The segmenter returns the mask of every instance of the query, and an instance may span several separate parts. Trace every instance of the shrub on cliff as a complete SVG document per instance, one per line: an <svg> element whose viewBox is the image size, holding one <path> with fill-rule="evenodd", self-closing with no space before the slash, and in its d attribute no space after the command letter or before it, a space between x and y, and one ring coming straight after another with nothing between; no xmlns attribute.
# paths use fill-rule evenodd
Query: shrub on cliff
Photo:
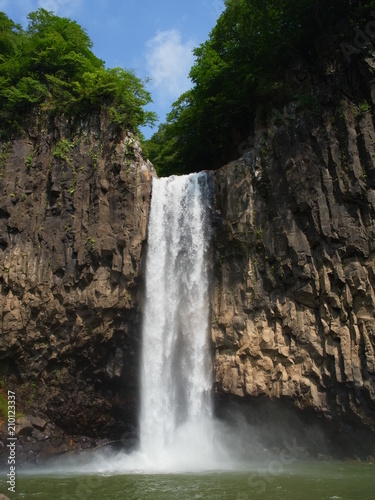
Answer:
<svg viewBox="0 0 375 500"><path fill-rule="evenodd" d="M84 29L71 19L59 17L42 9L28 15L29 24L25 30L7 17L4 13L0 13L0 127L2 135L7 135L21 127L28 113L36 106L51 112L64 113L69 116L80 116L95 112L103 107L109 110L112 121L119 126L137 132L139 126L155 122L155 114L144 109L145 105L151 102L151 96L145 89L143 82L130 71L121 68L109 69L105 68L104 62L96 57L92 51L93 44Z"/></svg>

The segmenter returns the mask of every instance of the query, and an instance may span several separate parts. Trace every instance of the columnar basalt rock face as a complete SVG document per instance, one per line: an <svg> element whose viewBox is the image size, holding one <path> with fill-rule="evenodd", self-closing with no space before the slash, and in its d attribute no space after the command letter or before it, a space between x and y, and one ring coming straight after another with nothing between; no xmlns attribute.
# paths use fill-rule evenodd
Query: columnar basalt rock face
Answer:
<svg viewBox="0 0 375 500"><path fill-rule="evenodd" d="M118 134L109 126L105 114L92 118L90 122L73 127L61 120L56 123L40 123L29 127L28 137L2 145L1 163L0 228L0 302L1 320L0 353L2 382L16 390L20 410L30 415L39 413L68 433L104 437L118 437L136 424L138 392L138 358L140 334L140 306L142 294L142 259L146 235L153 166L142 158L139 142L129 133Z"/></svg>
<svg viewBox="0 0 375 500"><path fill-rule="evenodd" d="M212 291L212 336L215 352L216 393L246 400L272 399L290 401L299 409L325 416L332 421L357 424L375 433L375 132L372 110L375 105L374 60L360 58L347 71L326 46L314 70L301 63L289 75L291 88L298 88L300 96L278 111L259 105L251 146L241 158L210 174L213 184L213 237L214 267ZM143 289L142 268L153 172L153 166L143 159L139 144L130 133L118 134L109 125L105 114L75 127L64 121L35 120L24 138L0 146L0 382L17 393L18 410L26 414L16 428L21 442L26 439L24 459L33 460L86 445L70 435L113 439L133 437L137 419L141 305Z"/></svg>
<svg viewBox="0 0 375 500"><path fill-rule="evenodd" d="M277 114L259 109L252 147L238 160L212 173L214 188L214 222L215 276L212 301L213 340L215 348L216 391L241 397L290 398L299 409L310 409L331 418L363 423L375 432L375 130L371 108L375 103L375 89L373 85L373 61L363 60L354 66L349 76L333 58L327 61L323 59L316 75L300 68L302 92L312 88L324 104L318 110L302 109L295 100ZM368 104L357 105L367 99ZM334 74L337 85L332 84Z"/></svg>

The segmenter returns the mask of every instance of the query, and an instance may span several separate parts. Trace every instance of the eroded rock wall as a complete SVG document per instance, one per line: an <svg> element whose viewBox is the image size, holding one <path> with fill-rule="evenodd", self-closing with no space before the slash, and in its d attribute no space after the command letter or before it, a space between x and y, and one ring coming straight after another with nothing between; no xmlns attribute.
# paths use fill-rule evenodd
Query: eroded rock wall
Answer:
<svg viewBox="0 0 375 500"><path fill-rule="evenodd" d="M91 117L90 122L73 126L62 120L54 122L42 117L29 127L28 136L2 145L0 172L0 304L1 324L0 347L1 377L4 387L13 387L17 394L18 410L31 415L42 415L69 434L117 438L125 432L131 432L137 421L140 320L140 307L142 295L142 259L146 235L153 166L142 158L139 142L129 133L119 134L109 126L105 114Z"/></svg>
<svg viewBox="0 0 375 500"><path fill-rule="evenodd" d="M221 394L236 395L240 398L290 399L300 409L311 410L337 421L361 422L375 431L375 135L373 110L375 102L374 59L361 57L350 66L328 50L328 56L320 59L318 68L300 64L290 76L291 82L303 96L311 95L309 106L296 98L278 110L259 105L251 146L240 159L212 173L214 189L214 283L212 291L212 333L215 350L216 391Z"/></svg>

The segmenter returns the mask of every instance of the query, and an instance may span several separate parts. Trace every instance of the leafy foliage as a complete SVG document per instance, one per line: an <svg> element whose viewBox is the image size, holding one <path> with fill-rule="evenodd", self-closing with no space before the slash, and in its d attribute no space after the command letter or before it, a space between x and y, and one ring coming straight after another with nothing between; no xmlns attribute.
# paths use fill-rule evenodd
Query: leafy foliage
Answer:
<svg viewBox="0 0 375 500"><path fill-rule="evenodd" d="M24 30L7 17L4 13L0 13L0 125L3 135L7 132L21 126L28 112L37 105L52 112L66 114L72 117L86 115L102 108L108 109L112 120L116 125L138 131L139 126L155 123L156 115L143 109L151 100L151 96L145 89L143 83L132 72L120 68L106 69L104 63L92 53L92 43L86 32L75 21L57 16L43 9L39 10L28 15L28 27Z"/></svg>
<svg viewBox="0 0 375 500"><path fill-rule="evenodd" d="M190 72L193 87L175 102L167 120L146 144L147 151L159 174L184 173L204 168L216 168L225 158L226 152L238 139L249 135L249 126L259 99L267 100L284 86L283 79L283 70L296 55L309 56L315 36L342 18L353 16L366 7L368 13L371 2L352 0L300 0L296 2L289 0L225 0L226 7L206 42L195 49L195 63Z"/></svg>

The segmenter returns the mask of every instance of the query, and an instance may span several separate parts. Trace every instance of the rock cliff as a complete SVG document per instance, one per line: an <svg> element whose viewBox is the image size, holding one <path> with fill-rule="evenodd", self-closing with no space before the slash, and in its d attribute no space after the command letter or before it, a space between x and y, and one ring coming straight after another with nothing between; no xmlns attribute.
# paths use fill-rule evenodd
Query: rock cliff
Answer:
<svg viewBox="0 0 375 500"><path fill-rule="evenodd" d="M296 63L286 82L297 97L284 101L284 107L259 105L252 136L248 139L247 149L241 158L212 173L214 190L214 219L215 275L212 293L212 333L215 349L216 390L219 394L236 395L239 399L258 398L284 399L292 402L298 409L309 410L335 423L338 436L349 442L354 428L364 427L373 440L363 444L368 454L374 454L375 408L375 134L373 114L375 102L374 70L375 60L362 53L349 64L327 35L317 45L317 56L313 66L301 61Z"/></svg>
<svg viewBox="0 0 375 500"><path fill-rule="evenodd" d="M56 121L44 115L31 119L25 135L19 139L2 145L0 163L0 302L1 324L0 348L1 378L4 388L13 388L17 395L17 409L26 415L20 425L20 454L22 449L22 439L35 442L27 459L38 459L40 454L60 452L74 448L76 443L64 434L113 439L134 435L137 421L140 324L140 303L142 295L142 258L146 235L153 166L141 156L140 145L130 133L118 133L108 125L108 117L103 114L91 118L90 122L73 125L61 119ZM34 425L33 420L42 417L42 424ZM37 439L47 439L43 445Z"/></svg>
<svg viewBox="0 0 375 500"><path fill-rule="evenodd" d="M283 95L272 104L259 104L248 145L239 144L240 158L210 174L213 190L213 235L212 336L214 348L215 388L220 407L228 400L289 402L303 414L321 416L323 422L331 422L348 449L360 440L364 455L374 454L375 412L375 135L373 112L375 104L375 60L361 52L349 63L328 36L318 42L314 64L298 61L286 76L285 86L294 97ZM20 459L39 460L51 454L101 443L102 437L130 444L137 433L138 377L143 276L142 271L153 166L143 159L139 144L131 134L115 132L104 114L79 125L35 115L20 139L0 146L0 303L1 323L0 348L0 379L4 387L16 390L18 409L26 415L19 421ZM89 436L86 441L72 436Z"/></svg>

